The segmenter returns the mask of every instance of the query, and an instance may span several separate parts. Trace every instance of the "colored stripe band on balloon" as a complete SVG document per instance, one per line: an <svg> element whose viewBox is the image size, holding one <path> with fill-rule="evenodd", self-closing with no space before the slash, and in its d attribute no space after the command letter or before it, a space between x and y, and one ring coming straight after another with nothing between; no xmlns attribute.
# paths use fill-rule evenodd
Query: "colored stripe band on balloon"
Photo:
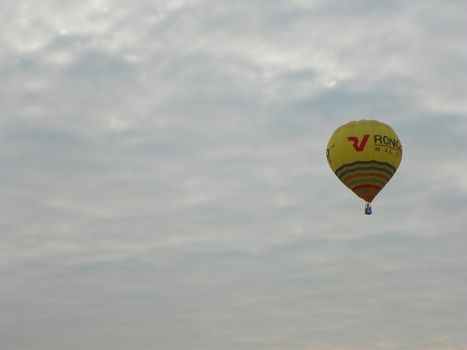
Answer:
<svg viewBox="0 0 467 350"><path fill-rule="evenodd" d="M347 168L349 168L355 166L361 165L365 166L365 165L386 167L391 173L392 176L396 171L396 168L390 164L389 163L372 160L370 161L357 161L350 163L344 164L338 168L336 169L335 174L338 176L342 175L339 173Z"/></svg>
<svg viewBox="0 0 467 350"><path fill-rule="evenodd" d="M356 191L361 189L370 188L374 188L380 190L382 189L382 187L377 185L369 184L361 184L363 185L359 185L352 188L352 191Z"/></svg>
<svg viewBox="0 0 467 350"><path fill-rule="evenodd" d="M338 179L342 179L345 175L361 171L367 171L369 170L382 172L386 174L391 178L393 176L394 172L395 171L388 170L387 168L372 166L368 166L364 167L360 167L348 169L342 169L342 171L339 175L336 171L336 175L340 178Z"/></svg>
<svg viewBox="0 0 467 350"><path fill-rule="evenodd" d="M368 178L365 178L361 179L357 179L352 181L346 182L344 182L348 187L353 188L355 185L360 184L371 184L378 185L382 187L383 187L386 185L387 181L383 181L375 179Z"/></svg>
<svg viewBox="0 0 467 350"><path fill-rule="evenodd" d="M341 179L341 181L345 183L346 182L352 179L366 177L377 177L382 179L386 181L384 182L388 182L389 181L391 177L386 175L387 174L383 174L375 172L356 172L358 173L351 174Z"/></svg>

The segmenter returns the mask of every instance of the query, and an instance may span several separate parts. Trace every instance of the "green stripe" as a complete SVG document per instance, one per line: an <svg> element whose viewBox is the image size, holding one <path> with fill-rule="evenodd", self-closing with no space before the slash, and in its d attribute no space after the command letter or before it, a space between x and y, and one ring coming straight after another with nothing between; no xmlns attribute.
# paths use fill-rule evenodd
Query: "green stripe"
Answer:
<svg viewBox="0 0 467 350"><path fill-rule="evenodd" d="M354 167L346 169L343 169L339 175L336 171L337 176L341 179L347 175L353 173L361 171L372 171L387 175L387 176L391 177L395 174L393 172L387 168L380 166L360 166L358 167Z"/></svg>
<svg viewBox="0 0 467 350"><path fill-rule="evenodd" d="M350 163L348 163L344 164L337 169L336 169L335 173L337 174L338 173L345 168L359 165L363 165L363 166L367 165L386 166L390 169L395 173L396 169L395 167L388 163L374 160L369 160L371 161L357 161Z"/></svg>

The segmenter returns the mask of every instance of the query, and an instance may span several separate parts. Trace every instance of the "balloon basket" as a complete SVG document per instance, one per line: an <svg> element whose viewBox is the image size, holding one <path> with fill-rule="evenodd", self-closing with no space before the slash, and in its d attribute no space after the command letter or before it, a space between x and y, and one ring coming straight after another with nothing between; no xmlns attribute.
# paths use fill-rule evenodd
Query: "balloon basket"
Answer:
<svg viewBox="0 0 467 350"><path fill-rule="evenodd" d="M366 215L371 215L372 213L372 209L370 203L367 203L365 206L365 211L364 211Z"/></svg>

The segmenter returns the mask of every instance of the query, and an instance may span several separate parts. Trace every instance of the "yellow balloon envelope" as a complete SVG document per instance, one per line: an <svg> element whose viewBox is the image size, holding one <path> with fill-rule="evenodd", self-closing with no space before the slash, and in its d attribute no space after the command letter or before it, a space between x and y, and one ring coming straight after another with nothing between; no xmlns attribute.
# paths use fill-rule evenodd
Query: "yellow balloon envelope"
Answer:
<svg viewBox="0 0 467 350"><path fill-rule="evenodd" d="M367 202L365 214L371 214L370 204L395 173L402 159L402 145L397 135L391 127L375 120L361 120L347 123L337 128L329 140L326 153L328 162L332 170L341 181L358 196Z"/></svg>

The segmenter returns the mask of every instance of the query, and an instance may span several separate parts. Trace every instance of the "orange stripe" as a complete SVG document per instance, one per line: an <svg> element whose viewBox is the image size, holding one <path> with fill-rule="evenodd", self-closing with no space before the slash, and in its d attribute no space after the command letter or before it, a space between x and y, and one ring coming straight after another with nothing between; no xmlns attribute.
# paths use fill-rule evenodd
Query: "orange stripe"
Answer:
<svg viewBox="0 0 467 350"><path fill-rule="evenodd" d="M353 178L367 176L373 176L381 178L387 181L389 181L390 178L387 176L382 174L371 172L360 172L362 173L357 173L349 175L343 179L342 178L342 182L346 182L351 179Z"/></svg>

